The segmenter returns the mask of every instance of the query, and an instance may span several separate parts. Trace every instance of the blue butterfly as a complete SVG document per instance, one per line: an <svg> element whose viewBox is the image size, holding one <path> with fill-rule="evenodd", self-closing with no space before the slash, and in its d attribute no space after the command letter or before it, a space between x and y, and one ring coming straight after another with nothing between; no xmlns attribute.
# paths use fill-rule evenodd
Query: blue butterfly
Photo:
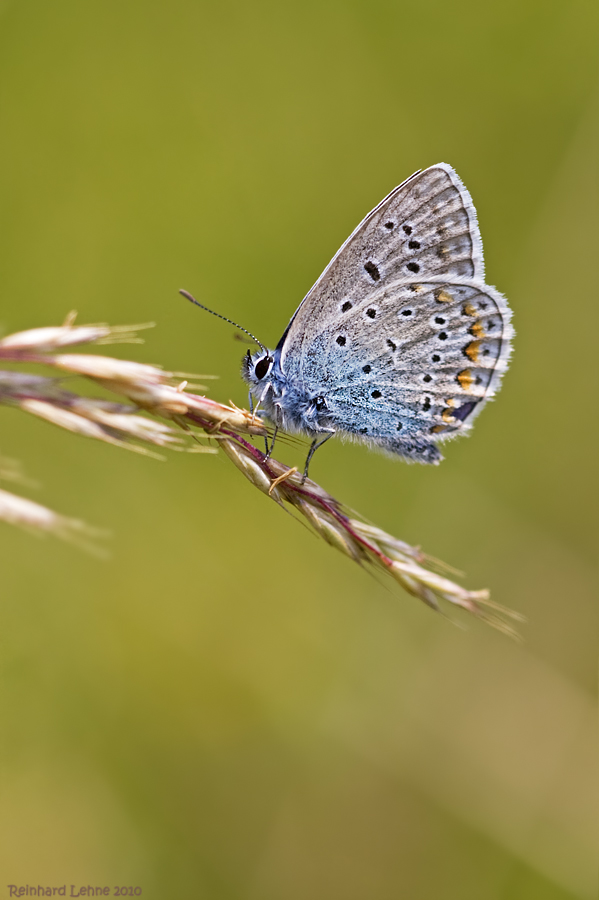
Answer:
<svg viewBox="0 0 599 900"><path fill-rule="evenodd" d="M414 174L390 193L353 231L299 306L273 352L256 340L261 350L244 358L242 374L257 405L278 429L311 436L312 442L305 465L304 479L315 450L336 433L412 461L436 464L443 458L436 443L469 431L477 414L497 390L509 359L513 332L508 302L497 290L485 284L482 245L475 209L469 193L451 166L441 163Z"/></svg>

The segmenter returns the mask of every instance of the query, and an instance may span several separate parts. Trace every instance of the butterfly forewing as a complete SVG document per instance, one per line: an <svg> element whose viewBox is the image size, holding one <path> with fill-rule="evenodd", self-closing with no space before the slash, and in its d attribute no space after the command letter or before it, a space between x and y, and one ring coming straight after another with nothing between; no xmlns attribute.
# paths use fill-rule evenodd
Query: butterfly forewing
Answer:
<svg viewBox="0 0 599 900"><path fill-rule="evenodd" d="M284 367L287 354L295 353L298 343L306 347L320 330L323 322L335 317L386 284L399 279L423 279L433 276L484 278L482 247L475 211L469 193L451 167L441 164L414 175L388 195L360 224L344 244L303 301L293 319L283 348L282 363Z"/></svg>

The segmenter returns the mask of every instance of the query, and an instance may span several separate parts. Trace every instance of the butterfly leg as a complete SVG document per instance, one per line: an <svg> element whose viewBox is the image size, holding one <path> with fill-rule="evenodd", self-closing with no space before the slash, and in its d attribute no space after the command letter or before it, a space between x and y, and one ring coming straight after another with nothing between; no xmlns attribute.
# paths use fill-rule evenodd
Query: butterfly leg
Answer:
<svg viewBox="0 0 599 900"><path fill-rule="evenodd" d="M274 446L275 439L277 434L278 428L275 427L275 429L271 445L269 450L268 438L269 437L265 436L265 456L268 461L272 453ZM249 391L248 396L248 403L250 412L252 416L258 413L258 407L256 407L256 412L254 409L254 403L253 396L251 391Z"/></svg>
<svg viewBox="0 0 599 900"><path fill-rule="evenodd" d="M320 439L314 438L310 447L307 457L301 482L303 484L307 480L310 462L316 450L329 440L335 433L334 429L329 429L324 438Z"/></svg>
<svg viewBox="0 0 599 900"><path fill-rule="evenodd" d="M275 442L278 432L278 426L275 425L271 443L269 449L268 441L268 437L265 437L266 450L265 459L268 460L271 456L274 448Z"/></svg>

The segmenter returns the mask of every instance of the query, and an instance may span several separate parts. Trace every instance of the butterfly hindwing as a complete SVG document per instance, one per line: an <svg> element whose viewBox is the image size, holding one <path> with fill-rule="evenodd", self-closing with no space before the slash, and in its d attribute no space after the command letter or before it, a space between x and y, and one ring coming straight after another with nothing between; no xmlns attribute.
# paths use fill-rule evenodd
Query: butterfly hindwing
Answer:
<svg viewBox="0 0 599 900"><path fill-rule="evenodd" d="M464 279L450 282L444 279L431 279L426 282L393 282L347 310L343 317L324 326L314 341L312 351L304 361L303 378L307 391L326 395L331 428L401 453L406 441L428 442L449 437L468 430L473 419L494 392L506 367L510 349L510 311L504 298L495 289Z"/></svg>

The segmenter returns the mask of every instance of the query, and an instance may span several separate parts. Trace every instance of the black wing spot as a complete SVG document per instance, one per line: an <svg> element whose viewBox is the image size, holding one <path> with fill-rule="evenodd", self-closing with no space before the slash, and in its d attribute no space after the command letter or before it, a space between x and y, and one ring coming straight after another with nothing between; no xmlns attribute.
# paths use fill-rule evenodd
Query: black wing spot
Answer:
<svg viewBox="0 0 599 900"><path fill-rule="evenodd" d="M346 342L346 338L345 337L341 335L337 337L336 341L339 346L345 346Z"/></svg>
<svg viewBox="0 0 599 900"><path fill-rule="evenodd" d="M401 311L401 315L406 316L411 316L412 314L412 310L408 309L406 309Z"/></svg>
<svg viewBox="0 0 599 900"><path fill-rule="evenodd" d="M371 394L372 398L377 399L381 397L382 395L380 391L378 390L373 390Z"/></svg>
<svg viewBox="0 0 599 900"><path fill-rule="evenodd" d="M367 364L368 365L363 366L362 371L367 374L369 374L371 371L371 366Z"/></svg>
<svg viewBox="0 0 599 900"><path fill-rule="evenodd" d="M411 249L419 249L421 245L419 241L413 239L409 241L408 246Z"/></svg>
<svg viewBox="0 0 599 900"><path fill-rule="evenodd" d="M360 430L359 428L359 433L362 434L366 434L368 433L368 429L366 428L361 428Z"/></svg>
<svg viewBox="0 0 599 900"><path fill-rule="evenodd" d="M432 380L432 376L429 374L425 374L423 377L423 381L427 383L431 382Z"/></svg>
<svg viewBox="0 0 599 900"><path fill-rule="evenodd" d="M407 264L408 271L409 270L415 273L419 272L420 268L420 267L417 263L411 262Z"/></svg>
<svg viewBox="0 0 599 900"><path fill-rule="evenodd" d="M373 308L369 308L366 313L366 314L369 318L374 319L376 316L376 310Z"/></svg>
<svg viewBox="0 0 599 900"><path fill-rule="evenodd" d="M446 323L446 319L440 316L436 316L438 317L435 317L435 322L438 324L443 325Z"/></svg>
<svg viewBox="0 0 599 900"><path fill-rule="evenodd" d="M452 413L453 418L463 421L470 415L477 404L476 401L471 401L464 404L456 410L455 409Z"/></svg>
<svg viewBox="0 0 599 900"><path fill-rule="evenodd" d="M429 397L426 397L423 404L423 409L424 411L428 411L431 407L431 401Z"/></svg>
<svg viewBox="0 0 599 900"><path fill-rule="evenodd" d="M393 352L397 349L397 345L390 339L387 339L387 345L391 350Z"/></svg>
<svg viewBox="0 0 599 900"><path fill-rule="evenodd" d="M401 422L398 422L396 428L397 431L401 431L401 430L403 426Z"/></svg>
<svg viewBox="0 0 599 900"><path fill-rule="evenodd" d="M441 361L441 357L437 354L434 354L432 357L432 361L436 363Z"/></svg>
<svg viewBox="0 0 599 900"><path fill-rule="evenodd" d="M368 261L364 266L365 270L372 279L374 281L379 281L381 277L378 267L372 261Z"/></svg>
<svg viewBox="0 0 599 900"><path fill-rule="evenodd" d="M404 233L409 236L410 235L411 235L413 230L411 226L407 225L404 225L403 228Z"/></svg>
<svg viewBox="0 0 599 900"><path fill-rule="evenodd" d="M344 302L341 308L343 312L347 312L348 311L352 308L352 304L348 301L347 301L345 302Z"/></svg>
<svg viewBox="0 0 599 900"><path fill-rule="evenodd" d="M445 331L441 331L438 336L438 339L443 341L447 340L448 336L446 332Z"/></svg>
<svg viewBox="0 0 599 900"><path fill-rule="evenodd" d="M384 227L389 230L391 230L395 227L395 223L390 221L384 224Z"/></svg>

